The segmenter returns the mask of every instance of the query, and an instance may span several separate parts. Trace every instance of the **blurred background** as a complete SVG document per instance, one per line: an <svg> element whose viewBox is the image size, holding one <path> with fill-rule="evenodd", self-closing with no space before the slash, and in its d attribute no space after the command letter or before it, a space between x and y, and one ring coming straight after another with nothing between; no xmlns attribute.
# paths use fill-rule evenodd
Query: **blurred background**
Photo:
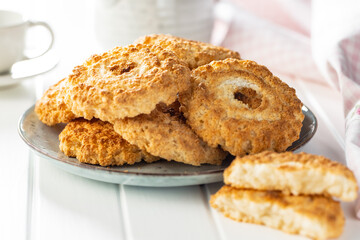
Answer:
<svg viewBox="0 0 360 240"><path fill-rule="evenodd" d="M78 64L91 55L110 49L116 46L127 45L140 36L153 33L167 33L191 39L210 42L214 19L214 8L215 1L211 0L100 0L54 0L50 1L42 0L1 0L0 9L16 11L25 14L30 20L45 21L53 28L56 36L54 50L61 58L62 68L71 68ZM45 46L51 38L39 27L30 31L28 35L29 41L28 48L31 56L31 49L35 47L38 52L38 45Z"/></svg>
<svg viewBox="0 0 360 240"><path fill-rule="evenodd" d="M103 52L116 46L129 44L139 36L155 33L167 33L199 41L209 42L227 47L240 52L243 58L251 59L268 66L274 71L287 72L302 72L305 77L319 77L310 57L310 62L302 61L305 69L297 69L299 65L289 65L289 61L295 61L311 54L310 43L310 0L294 0L290 1L280 0L267 1L261 0L248 1L244 0L82 0L1 0L0 9L12 10L25 14L31 20L45 21L53 28L55 35L54 54L61 60L53 76L60 72L67 75L73 67L81 63L92 54ZM31 56L31 49L34 48L34 55L39 51L38 46L46 46L46 42L50 41L50 36L39 27L30 31L28 35L30 39L28 48ZM298 46L299 51L293 53L290 60L287 52ZM59 80L63 76L57 76L55 80ZM309 71L309 65L311 69L311 74L306 75Z"/></svg>
<svg viewBox="0 0 360 240"><path fill-rule="evenodd" d="M81 59L88 56L90 54L95 53L98 48L96 42L93 28L94 18L95 0L54 0L50 1L42 0L12 0L10 1L4 0L0 2L0 9L12 10L22 13L32 20L43 21L47 22L52 28L55 34L54 50L63 61L61 61L62 67L67 68L81 63ZM40 29L32 29L27 35L29 39L29 44L28 49L35 48L36 42L41 41L46 42L50 40L48 34ZM67 58L65 57L71 53L71 57ZM45 43L39 45L47 45Z"/></svg>

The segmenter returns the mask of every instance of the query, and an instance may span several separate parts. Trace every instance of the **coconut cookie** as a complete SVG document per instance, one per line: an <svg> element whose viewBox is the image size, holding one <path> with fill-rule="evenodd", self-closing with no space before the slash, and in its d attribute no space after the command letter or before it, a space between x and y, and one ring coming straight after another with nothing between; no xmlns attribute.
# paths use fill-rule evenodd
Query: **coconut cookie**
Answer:
<svg viewBox="0 0 360 240"><path fill-rule="evenodd" d="M297 97L294 90L271 73L267 68L252 61L232 59L227 59L220 61L214 61L209 64L199 67L192 71L192 89L180 95L179 99L182 105L182 110L187 122L195 132L199 136L212 147L220 146L234 155L239 156L256 153L266 150L273 150L278 152L285 151L299 136L304 116L301 109L303 104Z"/></svg>
<svg viewBox="0 0 360 240"><path fill-rule="evenodd" d="M60 144L60 149L68 156L77 158L80 162L92 164L98 164L102 166L118 166L126 164L131 165L144 159L147 162L153 162L160 159L155 157L124 140L121 136L114 131L112 124L96 119L90 121L82 119L78 119L68 123L59 136Z"/></svg>
<svg viewBox="0 0 360 240"><path fill-rule="evenodd" d="M299 234L315 239L322 239L335 238L341 235L345 221L344 215L341 208L340 203L323 196L299 196L285 195L280 192L274 191L262 191L247 189L239 189L228 186L223 186L216 194L212 196L210 202L211 206L218 210L226 216L234 220L243 222L260 224L281 230L288 233Z"/></svg>
<svg viewBox="0 0 360 240"><path fill-rule="evenodd" d="M41 99L37 100L35 107L35 111L40 120L44 123L50 126L55 125L59 123L66 123L76 118L76 116L69 108L66 104L64 99L66 92L66 88L67 78L61 80L57 83L50 87L44 94Z"/></svg>
<svg viewBox="0 0 360 240"><path fill-rule="evenodd" d="M268 152L261 153L247 156L241 158L237 157L224 172L224 182L234 187L241 188L250 188L262 190L279 190L285 193L294 195L305 194L318 194L336 197L344 201L352 201L356 199L358 188L356 180L353 173L344 165L321 156L305 153L295 154L291 152L280 153Z"/></svg>
<svg viewBox="0 0 360 240"><path fill-rule="evenodd" d="M89 119L95 117L104 121L113 122L118 118L133 117L143 113L147 114L154 110L158 103L172 104L176 99L178 93L187 90L190 85L190 71L186 64L182 61L173 53L155 45L136 44L123 47L117 47L101 55L95 55L88 59L84 64L77 67L73 70L73 74L68 77L68 83L69 93L66 97L66 103L76 115Z"/></svg>
<svg viewBox="0 0 360 240"><path fill-rule="evenodd" d="M219 148L211 148L195 134L185 122L178 109L180 104L176 102L168 107L159 104L156 109L149 115L143 114L133 118L119 119L115 121L114 128L124 139L155 156L163 158L197 166L204 164L212 164L219 165L225 158L227 154Z"/></svg>
<svg viewBox="0 0 360 240"><path fill-rule="evenodd" d="M187 63L189 68L192 69L196 68L199 66L209 63L214 60L222 60L228 58L235 58L240 59L239 53L225 48L216 46L206 43L190 40L185 39L169 35L159 34L161 35L151 35L142 37L135 41L138 43L147 44L151 45L156 44L167 50L173 51L179 58Z"/></svg>

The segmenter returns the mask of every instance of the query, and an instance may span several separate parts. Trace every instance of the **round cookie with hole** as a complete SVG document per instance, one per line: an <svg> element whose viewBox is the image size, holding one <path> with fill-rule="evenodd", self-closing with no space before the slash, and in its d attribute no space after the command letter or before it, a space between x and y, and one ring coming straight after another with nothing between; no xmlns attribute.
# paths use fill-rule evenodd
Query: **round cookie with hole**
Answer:
<svg viewBox="0 0 360 240"><path fill-rule="evenodd" d="M153 111L158 103L171 104L176 100L179 92L185 91L191 86L190 79L190 71L186 64L176 56L173 52L166 50L156 45L137 44L123 47L117 47L100 55L95 55L91 57L83 64L75 68L72 74L68 77L67 90L65 101L73 113L86 119L96 118L113 123L115 119L129 117L134 117L140 114L148 114Z"/></svg>
<svg viewBox="0 0 360 240"><path fill-rule="evenodd" d="M181 110L193 130L206 142L213 147L221 146L225 150L229 151L232 155L241 156L260 152L266 150L273 150L279 152L285 151L299 137L304 117L301 110L302 104L295 94L295 90L276 77L264 66L259 65L255 62L246 60L228 59L220 61L214 61L209 64L200 67L192 71L192 88L178 97L182 105Z"/></svg>

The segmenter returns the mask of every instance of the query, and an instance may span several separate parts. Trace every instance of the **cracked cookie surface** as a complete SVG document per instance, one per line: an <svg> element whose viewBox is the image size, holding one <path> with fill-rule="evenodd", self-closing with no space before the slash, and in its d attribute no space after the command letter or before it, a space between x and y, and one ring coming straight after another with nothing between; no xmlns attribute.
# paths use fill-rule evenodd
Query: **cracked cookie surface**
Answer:
<svg viewBox="0 0 360 240"><path fill-rule="evenodd" d="M148 114L154 109L158 103L172 104L176 99L178 93L187 90L190 86L190 71L186 64L177 57L173 52L165 50L156 45L135 44L124 47L117 47L100 55L95 55L90 58L82 65L75 67L72 74L68 77L68 82L69 94L66 95L65 102L75 114L86 119L96 118L113 123L118 118L133 117L143 113Z"/></svg>
<svg viewBox="0 0 360 240"><path fill-rule="evenodd" d="M84 119L76 119L67 124L59 136L60 144L60 149L68 156L77 158L81 163L97 164L104 166L120 166L126 164L132 165L144 159L145 162L153 162L160 159L155 157L146 152L141 150L136 146L129 143L114 131L112 124L97 119L93 119L89 121Z"/></svg>
<svg viewBox="0 0 360 240"><path fill-rule="evenodd" d="M306 195L300 196L285 195L277 191L261 191L249 189L240 189L229 186L223 186L218 192L211 196L210 205L226 216L236 221L259 224L278 229L288 233L299 234L315 239L321 239L336 238L342 234L345 222L345 218L339 202L327 197Z"/></svg>
<svg viewBox="0 0 360 240"><path fill-rule="evenodd" d="M294 153L290 152L278 153L267 151L261 153L247 156L241 158L237 157L224 172L224 182L238 188L250 188L262 190L278 190L288 194L298 195L305 194L315 194L320 195L333 196L345 201L352 201L356 199L358 190L357 182L352 171L345 166L322 156L305 153Z"/></svg>
<svg viewBox="0 0 360 240"><path fill-rule="evenodd" d="M180 95L179 99L182 105L181 110L193 130L206 142L213 147L221 146L225 150L236 156L242 156L268 150L273 150L279 152L285 151L299 137L304 117L301 109L302 104L295 94L295 90L273 75L267 68L252 61L232 59L226 59L221 61L214 61L209 64L199 67L192 71L192 88Z"/></svg>
<svg viewBox="0 0 360 240"><path fill-rule="evenodd" d="M154 44L158 45L167 50L173 51L179 58L187 63L189 68L193 69L205 64L209 63L214 60L222 60L228 58L235 58L240 59L240 55L239 53L226 48L217 46L207 43L196 41L186 39L170 35L162 34L153 34L155 35L150 35L139 38L136 43L150 44Z"/></svg>
<svg viewBox="0 0 360 240"><path fill-rule="evenodd" d="M40 120L44 123L50 126L55 125L59 123L66 123L76 118L76 116L69 108L65 102L66 86L67 82L67 78L64 78L57 83L53 85L46 90L42 97L37 101L35 107L35 111Z"/></svg>
<svg viewBox="0 0 360 240"><path fill-rule="evenodd" d="M172 160L198 166L202 164L209 164L220 165L227 155L224 151L219 148L214 148L210 147L195 134L188 125L186 125L178 109L180 105L176 102L169 106L159 105L151 114L147 115L143 114L133 118L117 119L114 125L114 129L129 142L154 155L168 160Z"/></svg>

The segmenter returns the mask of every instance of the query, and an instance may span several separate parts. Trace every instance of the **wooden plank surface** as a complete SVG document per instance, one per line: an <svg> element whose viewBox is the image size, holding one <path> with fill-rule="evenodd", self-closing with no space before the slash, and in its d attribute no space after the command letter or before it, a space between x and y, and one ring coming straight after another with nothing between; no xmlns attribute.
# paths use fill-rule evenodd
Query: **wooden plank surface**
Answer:
<svg viewBox="0 0 360 240"><path fill-rule="evenodd" d="M32 154L34 167L33 168L34 173L31 216L31 228L28 234L33 239L43 240L48 239L110 239L124 239L124 230L122 218L122 211L118 191L118 185L101 182L77 176L66 172L54 166L45 159Z"/></svg>
<svg viewBox="0 0 360 240"><path fill-rule="evenodd" d="M0 116L0 158L1 162L0 173L0 187L1 191L0 200L0 212L2 217L0 217L0 239L10 239L9 236L13 239L24 239L26 235L26 212L28 181L28 157L29 153L26 144L22 141L17 133L17 124L20 116L28 107L32 105L35 98L33 83L32 81L26 81L24 84L0 88L0 107L1 111Z"/></svg>
<svg viewBox="0 0 360 240"><path fill-rule="evenodd" d="M120 195L123 200L123 209L126 209L126 214L124 217L128 223L127 226L128 239L156 239L160 240L175 239L206 239L210 240L219 238L217 230L212 218L205 194L203 186L195 186L164 188L138 187L120 185Z"/></svg>

